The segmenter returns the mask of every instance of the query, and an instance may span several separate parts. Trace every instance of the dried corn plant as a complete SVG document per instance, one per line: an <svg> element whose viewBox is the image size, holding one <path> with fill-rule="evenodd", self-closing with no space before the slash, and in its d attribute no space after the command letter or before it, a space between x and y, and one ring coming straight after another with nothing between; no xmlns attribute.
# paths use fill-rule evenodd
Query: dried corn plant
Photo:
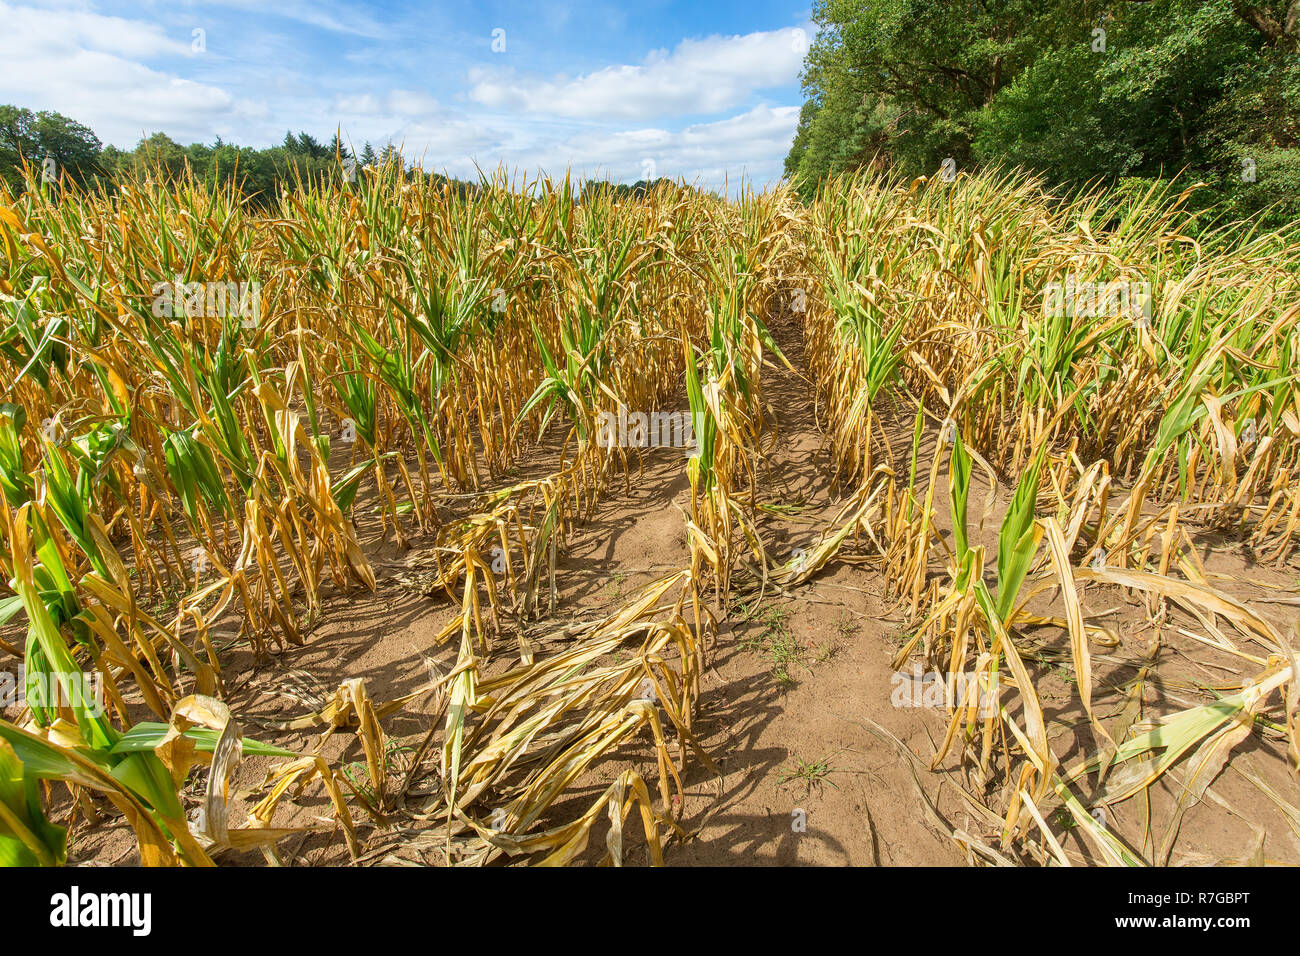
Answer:
<svg viewBox="0 0 1300 956"><path fill-rule="evenodd" d="M33 188L0 198L0 363L6 372L0 415L5 577L15 582L0 619L25 615L28 633L0 646L31 667L102 674L107 708L102 716L38 706L0 729L0 849L23 861L62 862L61 836L26 795L43 779L104 793L133 824L146 863L204 863L221 850L258 848L280 862L272 816L284 797L319 777L353 859L370 857L351 810L373 825L372 844L415 846L390 830L395 814L430 824L420 835L442 864L571 863L602 828L608 862L625 861L624 824L635 807L651 863L682 833L678 810L689 759L717 771L691 731L704 653L732 596L800 587L850 550L872 557L914 627L897 663L914 653L950 673L974 673L973 693L1011 687L1016 695L991 712L959 701L932 765L954 760L981 782L979 818L999 821L1000 847L962 837L989 860L1022 846L1027 857L1063 862L1044 814L1071 813L1105 862L1165 862L1173 839L1146 853L1097 825L1081 800L1085 781L1115 803L1132 798L1191 755L1186 812L1246 735L1268 725L1300 760L1294 653L1278 629L1212 586L1196 558L1195 535L1207 530L1239 536L1269 561L1287 561L1300 533L1300 395L1294 368L1300 324L1300 233L1199 227L1169 190L1123 199L1101 191L1063 203L1028 177L992 172L946 182L849 175L828 183L807 208L783 187L730 200L667 184L627 199L557 181L486 176L478 188L459 192L395 164L365 170L360 182L299 181L263 215L224 189L147 173L110 194ZM457 644L450 666L417 694L376 702L354 678L322 708L283 727L354 731L367 759L362 783L320 758L249 742L228 708L215 628L234 628L255 656L309 641L331 593L376 588L368 544L425 545L433 567L425 591L453 609L437 641ZM631 409L690 414L688 566L651 583L602 620L560 627L560 556L571 536L643 472L644 441L607 441L600 424ZM1249 685L1142 731L1141 703L1109 723L1093 708L1092 656L1112 638L1084 603L1082 584L1134 596L1157 622L1174 606L1258 672ZM802 319L812 393L845 501L805 559L776 565L760 531L758 496L778 433L764 390L771 368L790 365L767 326L789 312ZM1029 635L1051 628L1069 635L1071 671L1099 750L1064 768L1036 691ZM400 784L387 764L384 720L428 692L436 702L426 737ZM270 770L249 828L230 827L222 800L242 752L292 758ZM626 769L578 812L558 808L589 768L648 747L653 771ZM201 825L177 817L185 770L212 757ZM113 786L103 770L118 760L139 762L152 787ZM997 494L1009 492L994 542L986 532ZM973 478L990 489L972 510Z"/></svg>
<svg viewBox="0 0 1300 956"><path fill-rule="evenodd" d="M1193 233L1181 196L1152 191L1120 208L1104 193L1062 204L1024 176L989 173L943 182L851 177L827 185L810 211L802 279L811 289L805 319L812 371L840 476L877 505L859 517L892 592L914 624L894 666L917 654L944 673L970 676L931 766L955 755L973 779L984 820L1001 819L999 851L963 833L956 840L984 860L998 861L1013 843L1041 862L1070 865L1044 814L1067 813L1103 863L1168 863L1180 820L1252 732L1284 741L1293 775L1297 770L1295 650L1273 625L1207 581L1194 538L1206 529L1238 535L1271 561L1284 561L1295 546L1300 395L1293 359L1300 339L1299 235L1293 230L1260 235L1244 224ZM1206 628L1188 635L1247 660L1258 671L1233 694L1143 724L1141 688L1159 648L1158 635L1119 719L1105 722L1094 707L1093 654L1119 644L1112 630L1090 620L1078 586L1083 582L1111 584L1140 599L1158 634L1172 603ZM1071 676L1098 749L1089 759L1063 769L1029 663L1033 632L1046 626L1069 634ZM1108 807L1142 794L1166 774L1175 774L1183 796L1155 851L1127 845L1083 805ZM1004 508L994 557L983 531L998 492L1015 490ZM974 474L990 488L978 520L972 505ZM1044 616L1030 606L1051 593L1064 611ZM1261 646L1255 654L1240 647L1242 637Z"/></svg>

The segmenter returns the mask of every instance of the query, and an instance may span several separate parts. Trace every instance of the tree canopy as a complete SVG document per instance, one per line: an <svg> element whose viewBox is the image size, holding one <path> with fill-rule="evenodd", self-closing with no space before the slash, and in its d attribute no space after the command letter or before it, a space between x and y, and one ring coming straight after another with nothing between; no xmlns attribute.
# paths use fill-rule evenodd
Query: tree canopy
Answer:
<svg viewBox="0 0 1300 956"><path fill-rule="evenodd" d="M0 105L0 178L14 190L21 181L21 170L24 164L40 168L47 157L54 160L59 170L83 184L103 172L98 161L102 146L101 142L89 128L57 112L37 112L11 105Z"/></svg>
<svg viewBox="0 0 1300 956"><path fill-rule="evenodd" d="M0 104L0 180L15 194L24 188L22 171L25 164L39 170L47 156L55 160L60 177L67 177L80 186L103 186L111 189L126 177L138 175L184 176L188 170L204 182L235 186L248 200L266 205L279 193L281 186L298 178L341 177L343 163L353 156L336 131L327 144L306 132L288 132L280 145L262 149L243 147L217 139L211 144L195 143L185 147L160 131L140 140L132 151L104 145L87 126L56 112L35 112L15 106ZM403 162L396 145L386 143L379 155L367 142L356 162L363 166ZM430 173L461 191L475 186ZM404 165L406 175L415 175L415 166Z"/></svg>
<svg viewBox="0 0 1300 956"><path fill-rule="evenodd" d="M1300 0L1255 3L1233 0L814 0L813 17L820 29L804 64L806 99L785 168L808 193L828 174L874 162L913 175L934 174L948 158L960 169L976 165L1023 166L1057 187L1187 174L1210 183L1206 201L1223 201L1240 214L1276 204L1275 215L1295 217L1300 210Z"/></svg>

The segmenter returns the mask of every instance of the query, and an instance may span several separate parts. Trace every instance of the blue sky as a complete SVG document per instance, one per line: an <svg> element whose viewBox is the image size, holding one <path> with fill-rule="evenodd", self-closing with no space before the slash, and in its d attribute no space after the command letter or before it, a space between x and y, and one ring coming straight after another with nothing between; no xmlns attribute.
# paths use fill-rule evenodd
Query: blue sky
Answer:
<svg viewBox="0 0 1300 956"><path fill-rule="evenodd" d="M398 143L427 168L473 179L475 167L574 173L626 181L665 175L713 187L745 177L759 187L779 178L801 105L798 73L813 30L806 2L685 2L646 0L630 3L516 2L336 2L332 0L223 0L219 2L50 2L0 0L0 102L64 113L90 126L104 142L129 149L144 135L162 130L183 143L223 139L253 146L275 145L289 128L326 139L341 125L346 142Z"/></svg>

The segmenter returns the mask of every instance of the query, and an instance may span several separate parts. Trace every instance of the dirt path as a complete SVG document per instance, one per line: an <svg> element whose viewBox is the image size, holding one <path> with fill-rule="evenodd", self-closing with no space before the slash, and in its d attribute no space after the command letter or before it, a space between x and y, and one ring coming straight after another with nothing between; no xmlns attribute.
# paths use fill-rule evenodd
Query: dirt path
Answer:
<svg viewBox="0 0 1300 956"><path fill-rule="evenodd" d="M718 798L716 782L700 779L683 825L698 832L694 840L675 850L669 860L677 865L794 864L955 864L963 861L951 840L931 828L905 759L868 730L872 720L886 727L918 753L931 750L930 736L943 730L934 713L890 706L892 637L898 630L865 571L835 560L807 585L739 611L738 620L720 637L699 703L697 729L726 776ZM807 380L802 333L794 322L780 319L771 327L778 344L800 376L778 365L764 372L764 394L780 430L759 503L796 510L762 513L763 541L777 560L787 560L795 548L811 549L843 503L832 496L829 459L814 417L813 393Z"/></svg>
<svg viewBox="0 0 1300 956"><path fill-rule="evenodd" d="M894 706L895 673L890 662L903 636L902 620L882 597L880 572L841 554L807 583L785 594L769 589L760 603L735 604L708 652L694 730L723 773L721 780L693 759L688 761L681 821L689 839L672 838L664 856L668 865L960 865L968 861L950 836L954 827L997 841L958 797L958 769L928 770L928 760L947 725L945 709ZM319 746L320 730L260 732L271 721L287 721L319 708L344 679L363 677L373 700L390 700L411 692L455 661L455 641L438 647L434 638L456 611L446 600L428 597L410 578L411 570L431 564L431 554L418 539L410 552L383 541L368 544L380 586L376 594L329 595L319 628L300 646L258 667L238 643L225 650L231 704L249 733L305 753ZM556 618L538 627L607 616L650 581L690 563L682 519L691 495L680 451L653 448L626 487L613 487L590 523L576 529L558 563L560 595ZM832 491L830 465L805 372L803 332L790 316L772 323L773 336L799 373L775 365L764 372L763 392L779 431L760 482L758 523L765 546L776 562L813 547L844 504ZM1275 833L1269 858L1295 859L1300 840L1288 845L1285 822L1251 784L1232 776L1217 784L1236 812L1227 816L1208 800L1187 816L1184 861L1222 859L1224 846L1253 844L1256 820ZM581 814L626 767L652 782L658 772L652 748L642 739L602 761L558 799L543 823L551 826ZM398 816L389 830L361 823L367 863L438 863L441 826ZM76 831L71 860L97 864L138 862L130 831L121 823ZM400 781L413 750L438 715L426 696L383 722L393 746L390 770ZM285 841L283 858L299 865L347 864L349 856L337 832L327 831ZM335 733L321 748L326 759L362 780L364 759L356 736ZM328 823L330 809L321 793L306 793L297 804L284 803L278 826ZM1054 716L1069 727L1076 701L1071 687L1044 668L1041 689ZM625 827L625 863L644 863L648 858L637 827ZM1265 572L1217 558L1216 568L1238 579ZM585 858L596 863L604 853L603 824L596 825ZM1113 700L1122 701L1132 670L1115 671ZM1286 774L1260 758L1258 768L1281 789ZM223 862L258 865L260 854L226 855ZM1121 628L1133 657L1146 637ZM268 762L252 759L243 778L251 783ZM1086 860L1088 848L1064 833L1065 844ZM1163 786L1152 791L1159 805L1173 800ZM1112 680L1104 664L1098 665L1099 686Z"/></svg>
<svg viewBox="0 0 1300 956"><path fill-rule="evenodd" d="M836 560L809 583L784 596L770 591L760 605L736 608L708 653L694 728L725 776L720 780L694 760L688 761L682 826L693 838L671 842L664 857L669 865L801 864L960 864L964 859L947 834L932 826L907 760L868 730L873 720L888 729L916 754L929 754L945 723L936 711L895 708L889 703L898 625L878 595L873 573ZM610 614L648 582L689 564L683 517L691 496L680 450L652 449L627 488L612 488L591 522L577 529L558 563L558 621ZM322 691L346 676L364 676L374 699L392 699L427 680L427 658L447 667L455 649L432 649L432 640L453 609L395 587L403 565L420 563L419 551L391 556L380 609L366 601L347 609L331 609L307 648L292 650L284 663L315 676L314 685ZM789 510L760 513L764 541L776 560L785 560L795 547L811 548L838 512L810 386L802 376L775 365L764 372L764 394L779 427L758 503ZM582 812L627 767L651 781L658 774L652 749L643 741L602 762L561 796L548 816L551 825ZM392 718L385 727L401 748L422 737L429 718L418 705ZM804 372L802 331L789 319L776 322L771 331L795 368ZM345 862L338 842L315 837L303 843L302 863ZM345 763L362 759L352 737L327 744L326 755ZM283 675L272 669L261 676L268 690L277 688L285 716L304 705L283 695ZM645 848L634 826L625 829L627 862L644 862ZM418 838L395 850L394 859L425 861ZM587 855L592 863L605 851L598 826ZM925 782L933 800L939 777ZM249 702L262 711L267 698Z"/></svg>

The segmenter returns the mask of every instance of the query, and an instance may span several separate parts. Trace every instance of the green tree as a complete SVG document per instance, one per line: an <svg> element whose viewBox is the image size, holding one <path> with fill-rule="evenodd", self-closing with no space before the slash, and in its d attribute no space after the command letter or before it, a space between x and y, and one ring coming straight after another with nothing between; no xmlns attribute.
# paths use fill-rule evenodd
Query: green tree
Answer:
<svg viewBox="0 0 1300 956"><path fill-rule="evenodd" d="M0 178L15 192L21 187L23 163L39 168L47 157L53 159L61 176L66 176L80 184L87 184L105 174L99 162L103 144L88 127L62 114L51 111L37 112L11 105L0 105Z"/></svg>
<svg viewBox="0 0 1300 956"><path fill-rule="evenodd" d="M34 165L39 163L39 144L34 131L35 117L31 111L10 105L0 105L0 176L11 191L16 192L21 184L21 170L24 162Z"/></svg>
<svg viewBox="0 0 1300 956"><path fill-rule="evenodd" d="M813 15L821 29L804 65L805 104L785 168L807 194L829 173L877 160L912 175L933 174L949 156L959 165L1022 165L1065 189L1087 182L1170 176L1183 171L1212 185L1198 195L1238 214L1272 206L1276 216L1295 215L1300 192L1300 1L1249 3L1238 0L1082 0L1076 3L966 0L816 0Z"/></svg>
<svg viewBox="0 0 1300 956"><path fill-rule="evenodd" d="M43 111L36 114L35 130L42 158L51 157L55 159L62 174L70 175L79 182L84 183L100 173L98 158L102 149L102 142L88 127L57 112Z"/></svg>
<svg viewBox="0 0 1300 956"><path fill-rule="evenodd" d="M805 63L804 86L813 107L801 116L797 162L792 169L810 185L829 172L859 164L883 149L892 162L915 174L934 172L945 158L953 158L961 166L971 161L971 148L983 110L1047 47L1055 46L1090 2L1070 4L1059 0L1009 0L999 3L958 0L816 0L812 17L820 28Z"/></svg>

